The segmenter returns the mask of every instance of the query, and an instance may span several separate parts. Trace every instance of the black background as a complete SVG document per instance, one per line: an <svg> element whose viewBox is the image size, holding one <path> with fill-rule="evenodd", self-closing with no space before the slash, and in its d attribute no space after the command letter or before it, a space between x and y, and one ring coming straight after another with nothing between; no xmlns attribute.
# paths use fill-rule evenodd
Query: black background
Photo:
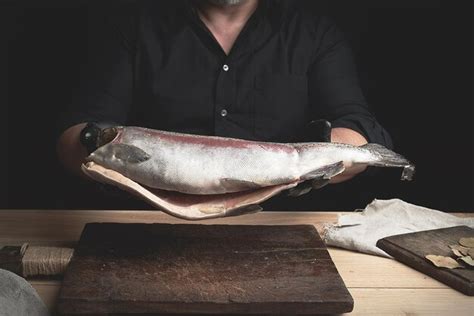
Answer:
<svg viewBox="0 0 474 316"><path fill-rule="evenodd" d="M347 35L353 46L363 88L373 111L393 137L397 151L416 163L417 171L414 182L399 182L400 170L384 170L371 179L361 176L344 184L332 185L298 199L288 199L283 196L276 197L264 205L267 210L350 210L363 207L373 199L400 198L409 202L446 211L474 211L473 111L472 1L443 2L434 0L333 0L329 1L306 1L311 10L328 12ZM1 156L0 207L13 209L144 208L149 207L132 199L104 196L92 186L68 175L58 164L55 153L55 137L54 126L57 114L70 100L72 90L77 83L81 58L87 50L87 29L90 12L99 1L0 1L1 48L0 53L0 82L2 87L0 120L2 136Z"/></svg>

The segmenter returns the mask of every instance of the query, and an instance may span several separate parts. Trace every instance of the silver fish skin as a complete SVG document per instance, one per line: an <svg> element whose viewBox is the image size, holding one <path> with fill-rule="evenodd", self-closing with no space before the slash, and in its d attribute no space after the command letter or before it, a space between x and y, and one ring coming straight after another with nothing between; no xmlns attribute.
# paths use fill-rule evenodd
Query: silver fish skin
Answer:
<svg viewBox="0 0 474 316"><path fill-rule="evenodd" d="M91 154L86 159L118 172L129 178L150 188L202 195L230 193L295 182L300 182L320 178L329 178L343 171L342 165L347 168L357 164L387 167L405 167L403 179L410 180L414 169L413 165L402 156L380 145L370 144L360 147L336 143L276 143L249 141L238 139L210 136L204 136L175 133L130 126L113 128L114 137ZM327 167L336 166L341 163L341 170L325 175Z"/></svg>

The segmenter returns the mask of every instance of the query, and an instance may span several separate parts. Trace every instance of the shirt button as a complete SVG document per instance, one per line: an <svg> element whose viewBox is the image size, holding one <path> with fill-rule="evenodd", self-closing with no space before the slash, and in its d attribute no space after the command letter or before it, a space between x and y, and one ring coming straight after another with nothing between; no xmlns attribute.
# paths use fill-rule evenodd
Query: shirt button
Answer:
<svg viewBox="0 0 474 316"><path fill-rule="evenodd" d="M223 64L223 69L226 73L229 69L229 66L226 64L224 66Z"/></svg>
<svg viewBox="0 0 474 316"><path fill-rule="evenodd" d="M222 117L226 117L228 113L226 109L222 109L220 113L220 114Z"/></svg>

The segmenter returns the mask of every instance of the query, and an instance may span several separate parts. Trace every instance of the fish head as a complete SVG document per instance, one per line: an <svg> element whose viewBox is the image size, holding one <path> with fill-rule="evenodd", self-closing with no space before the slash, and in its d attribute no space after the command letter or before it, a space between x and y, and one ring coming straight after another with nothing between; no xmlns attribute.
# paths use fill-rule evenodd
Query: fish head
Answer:
<svg viewBox="0 0 474 316"><path fill-rule="evenodd" d="M136 146L129 144L122 143L120 134L124 127L116 126L102 129L98 135L97 144L97 149L86 158L86 161L93 161L107 166L137 164L149 160L151 156Z"/></svg>

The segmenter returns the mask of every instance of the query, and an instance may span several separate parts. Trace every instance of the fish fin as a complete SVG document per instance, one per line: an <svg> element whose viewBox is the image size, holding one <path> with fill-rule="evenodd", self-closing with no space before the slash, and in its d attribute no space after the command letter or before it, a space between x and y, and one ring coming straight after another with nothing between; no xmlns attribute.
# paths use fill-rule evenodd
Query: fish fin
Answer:
<svg viewBox="0 0 474 316"><path fill-rule="evenodd" d="M126 163L135 164L141 163L146 161L150 159L152 155L150 155L138 147L136 146L124 144L110 144L108 145L111 149L111 151L117 159L121 160Z"/></svg>
<svg viewBox="0 0 474 316"><path fill-rule="evenodd" d="M315 179L311 181L312 187L312 189L319 189L327 185L330 181L330 179L320 178L322 179Z"/></svg>
<svg viewBox="0 0 474 316"><path fill-rule="evenodd" d="M260 188L261 186L254 182L244 180L228 178L224 178L220 180L220 182L222 186L230 191L243 191L247 190Z"/></svg>
<svg viewBox="0 0 474 316"><path fill-rule="evenodd" d="M370 143L360 147L369 151L373 154L378 157L378 160L369 163L369 165L375 166L388 167L403 167L404 169L402 173L401 179L410 181L413 177L415 170L415 166L403 156L399 154L394 152L387 148L379 144L374 143Z"/></svg>
<svg viewBox="0 0 474 316"><path fill-rule="evenodd" d="M288 190L287 195L291 197L298 197L308 193L312 190L312 186L311 183L305 182L304 182L295 187Z"/></svg>
<svg viewBox="0 0 474 316"><path fill-rule="evenodd" d="M321 178L317 178L307 181L306 181L298 185L297 187L289 189L287 195L291 197L298 197L304 195L308 193L313 189L316 190L321 188L325 186L330 183L330 178L324 178L324 176L319 177Z"/></svg>
<svg viewBox="0 0 474 316"><path fill-rule="evenodd" d="M334 164L328 165L321 168L315 170L303 176L302 178L310 181L306 181L300 184L296 187L288 190L288 196L297 197L309 193L313 189L319 189L325 186L329 183L331 178L341 173L345 170L344 165L342 161L341 161Z"/></svg>
<svg viewBox="0 0 474 316"><path fill-rule="evenodd" d="M345 170L344 164L343 161L339 161L339 162L322 167L312 171L302 176L302 179L307 180L311 180L315 179L320 180L328 180L341 173Z"/></svg>

